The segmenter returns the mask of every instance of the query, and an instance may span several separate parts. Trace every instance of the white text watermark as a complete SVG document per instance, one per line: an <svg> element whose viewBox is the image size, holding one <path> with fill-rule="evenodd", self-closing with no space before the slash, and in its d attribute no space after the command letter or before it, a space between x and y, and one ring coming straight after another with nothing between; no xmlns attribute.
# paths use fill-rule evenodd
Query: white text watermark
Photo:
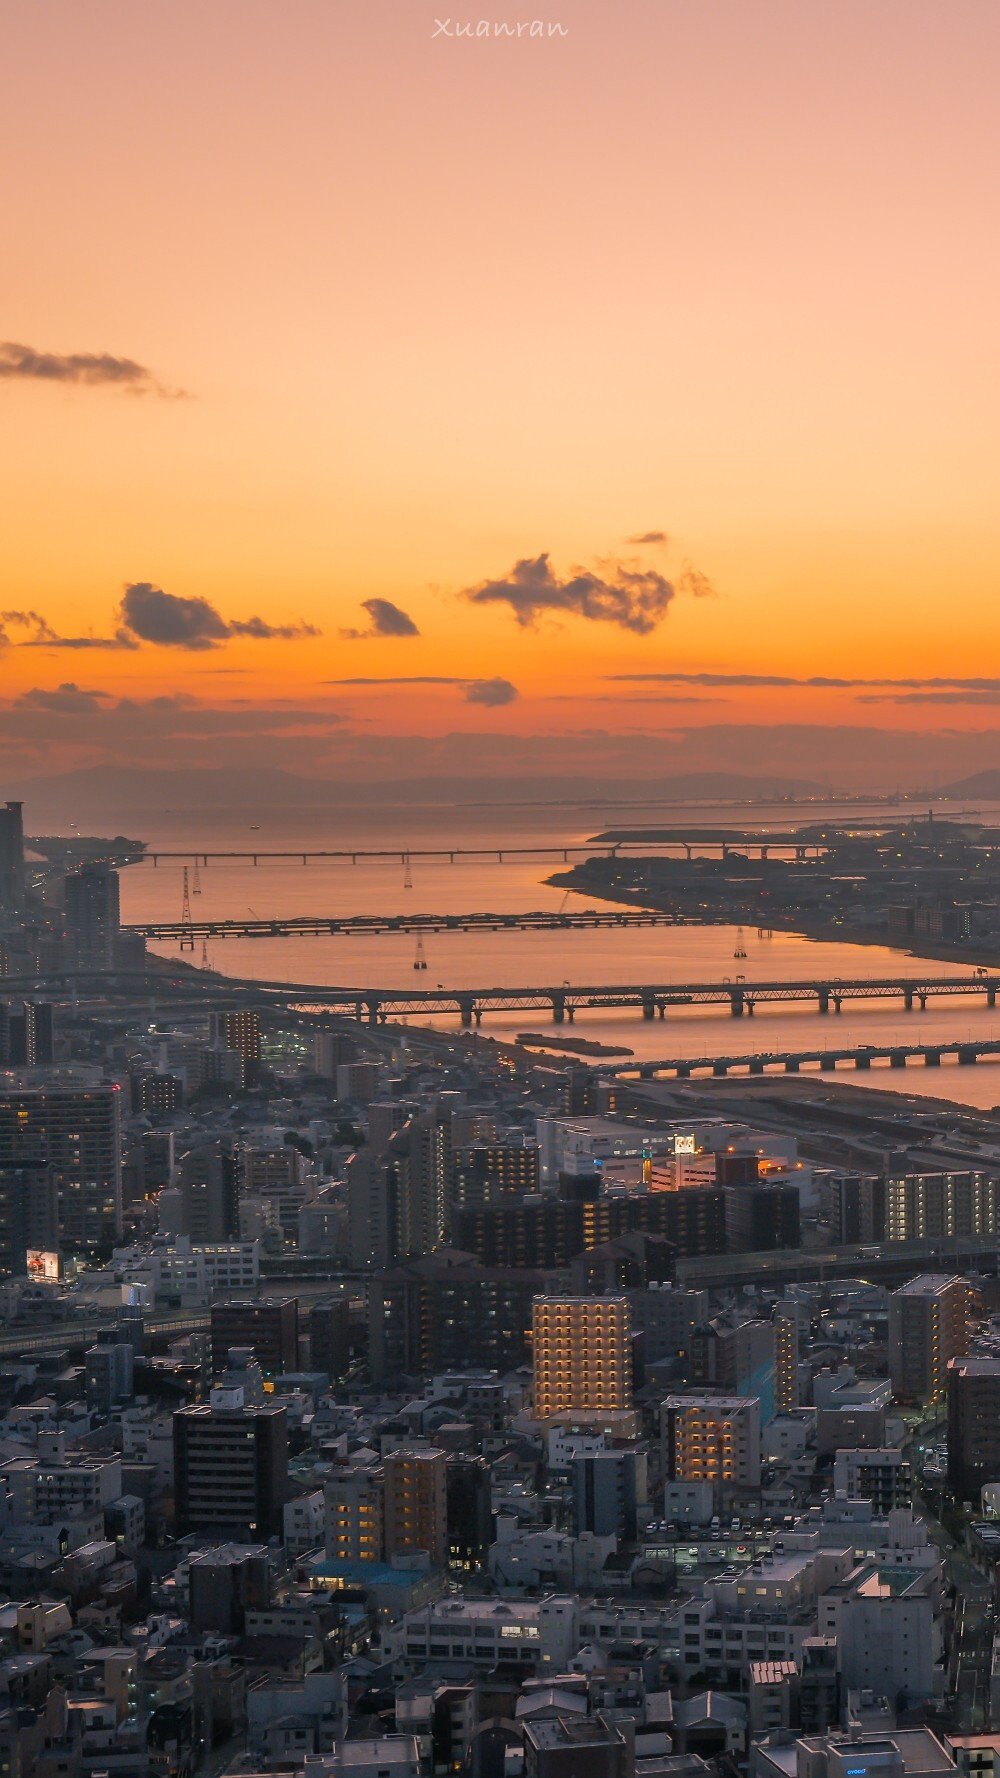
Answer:
<svg viewBox="0 0 1000 1778"><path fill-rule="evenodd" d="M570 30L561 23L539 20L505 21L481 19L477 20L457 20L449 17L433 19L432 38L549 39L568 36Z"/></svg>

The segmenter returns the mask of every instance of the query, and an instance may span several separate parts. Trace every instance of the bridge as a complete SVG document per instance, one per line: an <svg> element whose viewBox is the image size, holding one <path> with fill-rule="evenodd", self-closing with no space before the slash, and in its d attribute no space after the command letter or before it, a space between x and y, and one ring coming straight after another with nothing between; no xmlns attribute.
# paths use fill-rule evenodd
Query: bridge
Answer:
<svg viewBox="0 0 1000 1778"><path fill-rule="evenodd" d="M906 1045L874 1045L775 1052L755 1052L739 1055L667 1058L650 1061L615 1062L610 1067L599 1063L601 1073L643 1079L670 1077L686 1080L701 1074L723 1079L732 1071L743 1071L753 1076L774 1072L797 1073L804 1067L817 1068L820 1072L833 1070L845 1064L859 1070L869 1070L875 1061L888 1061L891 1068L905 1068L909 1061L921 1062L928 1067L939 1067L947 1057L962 1065L975 1064L980 1058L1000 1054L1000 1039Z"/></svg>
<svg viewBox="0 0 1000 1778"><path fill-rule="evenodd" d="M208 868L212 863L248 862L254 866L277 862L352 864L367 862L397 863L404 866L415 863L509 862L522 859L559 859L568 863L572 857L611 857L632 852L687 855L717 853L724 858L732 851L755 852L765 859L771 850L793 854L800 860L826 852L841 833L833 827L823 831L680 827L603 834L585 841L522 846L502 844L477 847L417 847L321 849L275 849L254 843L243 849L199 849L183 851L148 848L131 860L135 864L177 863Z"/></svg>
<svg viewBox="0 0 1000 1778"><path fill-rule="evenodd" d="M739 975L714 982L580 986L566 981L556 985L505 987L323 987L315 984L228 977L183 966L179 976L166 971L62 971L3 978L3 995L46 990L76 1000L80 997L117 1004L180 1000L189 1005L250 1006L288 1013L321 1012L378 1025L402 1018L457 1015L462 1026L478 1026L486 1013L546 1010L556 1024L574 1021L577 1012L637 1009L645 1020L664 1018L672 1010L690 1007L722 1008L734 1017L752 1016L758 1008L776 1004L812 1004L820 1014L840 1014L845 1004L897 1000L905 1011L924 1010L931 998L950 996L980 999L990 1008L996 1008L1000 975L979 971L963 976L878 977L750 981Z"/></svg>
<svg viewBox="0 0 1000 1778"><path fill-rule="evenodd" d="M564 912L542 910L519 913L490 913L327 916L303 916L238 919L189 919L135 923L122 930L155 942L178 941L180 950L192 950L197 940L236 938L387 936L403 934L482 933L648 928L695 923L694 918L656 910L629 911L613 909Z"/></svg>

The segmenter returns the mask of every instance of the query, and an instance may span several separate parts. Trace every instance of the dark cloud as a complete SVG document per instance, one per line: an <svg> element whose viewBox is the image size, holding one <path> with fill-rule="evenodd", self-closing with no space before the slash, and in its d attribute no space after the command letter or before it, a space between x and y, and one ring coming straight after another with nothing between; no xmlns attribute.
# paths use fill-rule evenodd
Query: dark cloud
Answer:
<svg viewBox="0 0 1000 1778"><path fill-rule="evenodd" d="M938 705L972 705L987 706L1000 704L1000 687L990 689L980 688L873 693L863 694L858 701L863 704Z"/></svg>
<svg viewBox="0 0 1000 1778"><path fill-rule="evenodd" d="M939 690L992 693L1000 690L1000 678L939 676L930 678L900 678L878 677L853 678L824 676L803 677L768 674L664 671L603 675L607 682L630 683L690 684L712 687L749 687L827 689L855 689L886 688L919 692Z"/></svg>
<svg viewBox="0 0 1000 1778"><path fill-rule="evenodd" d="M343 629L340 633L344 639L357 640L361 639L414 637L420 634L418 627L408 614L389 600L378 598L371 598L362 602L362 609L369 614L370 622L368 629Z"/></svg>
<svg viewBox="0 0 1000 1778"><path fill-rule="evenodd" d="M201 597L184 597L167 592L149 583L134 583L126 587L119 615L118 641L130 645L135 638L155 645L177 647L192 651L205 651L232 637L272 640L289 640L320 634L316 627L304 624L274 625L256 616L243 620L226 621L210 602Z"/></svg>
<svg viewBox="0 0 1000 1778"><path fill-rule="evenodd" d="M520 626L529 627L545 614L561 614L581 617L593 622L609 623L641 635L650 634L663 620L678 590L692 590L690 586L672 582L658 572L621 563L604 564L600 573L579 569L563 581L554 572L547 552L537 557L520 559L505 578L486 581L464 590L463 596L475 605L507 604Z"/></svg>
<svg viewBox="0 0 1000 1778"><path fill-rule="evenodd" d="M491 707L497 707L511 703L519 697L518 689L509 681L500 677L484 679L470 679L453 676L411 675L405 676L367 677L362 676L335 679L325 682L334 685L352 687L375 687L405 685L454 687L463 693L466 702Z"/></svg>
<svg viewBox="0 0 1000 1778"><path fill-rule="evenodd" d="M666 546L670 543L669 535L663 531L653 530L625 539L629 544L635 546L650 546L655 545Z"/></svg>
<svg viewBox="0 0 1000 1778"><path fill-rule="evenodd" d="M75 716L99 712L110 694L100 690L82 688L73 682L64 682L54 689L34 688L17 697L14 708L45 711L50 714L69 714Z"/></svg>
<svg viewBox="0 0 1000 1778"><path fill-rule="evenodd" d="M466 702L489 707L497 707L509 704L517 699L519 695L517 688L509 681L501 677L470 681L463 688Z"/></svg>
<svg viewBox="0 0 1000 1778"><path fill-rule="evenodd" d="M104 353L77 353L63 354L41 351L18 342L0 342L0 379L49 382L82 386L112 386L137 394L153 394L163 397L176 397L184 392L168 389L160 384L149 368L131 359Z"/></svg>

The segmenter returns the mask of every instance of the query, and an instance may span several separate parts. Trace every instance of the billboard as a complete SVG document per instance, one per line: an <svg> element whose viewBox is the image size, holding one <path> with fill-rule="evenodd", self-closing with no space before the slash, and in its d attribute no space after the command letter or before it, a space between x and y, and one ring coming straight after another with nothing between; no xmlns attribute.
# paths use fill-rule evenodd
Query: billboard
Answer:
<svg viewBox="0 0 1000 1778"><path fill-rule="evenodd" d="M31 1279L45 1281L59 1281L59 1257L57 1253L43 1250L29 1249L26 1255L26 1275Z"/></svg>

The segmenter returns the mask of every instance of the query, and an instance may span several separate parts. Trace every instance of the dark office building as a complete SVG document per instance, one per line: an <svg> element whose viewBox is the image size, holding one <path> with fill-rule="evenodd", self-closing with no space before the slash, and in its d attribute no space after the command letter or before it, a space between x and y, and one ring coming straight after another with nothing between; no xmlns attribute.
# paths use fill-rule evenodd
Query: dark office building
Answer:
<svg viewBox="0 0 1000 1778"><path fill-rule="evenodd" d="M957 1357L950 1360L947 1367L948 1459L948 1482L958 1500L978 1502L982 1485L1000 1480L1000 1359L988 1357Z"/></svg>
<svg viewBox="0 0 1000 1778"><path fill-rule="evenodd" d="M800 1200L797 1184L772 1184L761 1182L728 1185L724 1188L726 1247L729 1252L759 1252L799 1248L801 1243Z"/></svg>
<svg viewBox="0 0 1000 1778"><path fill-rule="evenodd" d="M0 1277L22 1277L26 1274L28 1251L59 1252L59 1234L56 1183L52 1170L43 1166L29 1166L20 1168L0 1167Z"/></svg>
<svg viewBox="0 0 1000 1778"><path fill-rule="evenodd" d="M332 1297L313 1305L308 1322L310 1357L310 1368L315 1371L322 1371L332 1380L343 1378L349 1369L351 1360L351 1321L349 1300L345 1297Z"/></svg>
<svg viewBox="0 0 1000 1778"><path fill-rule="evenodd" d="M446 1503L449 1564L466 1571L476 1571L482 1567L493 1538L490 1467L486 1460L476 1456L454 1455L448 1457L446 1467Z"/></svg>
<svg viewBox="0 0 1000 1778"><path fill-rule="evenodd" d="M223 1048L236 1052L242 1057L244 1086L250 1087L256 1084L260 1073L262 1050L262 1038L259 1012L252 1009L242 1009L211 1014L211 1034L213 1042Z"/></svg>
<svg viewBox="0 0 1000 1778"><path fill-rule="evenodd" d="M48 1003L25 1001L18 1005L6 1005L0 1008L0 1064L11 1068L45 1066L54 1061L54 1034L53 1007Z"/></svg>
<svg viewBox="0 0 1000 1778"><path fill-rule="evenodd" d="M223 1546L194 1552L189 1557L188 1576L188 1616L194 1629L232 1636L243 1635L247 1610L267 1610L272 1602L272 1568L266 1546Z"/></svg>
<svg viewBox="0 0 1000 1778"><path fill-rule="evenodd" d="M444 1249L374 1275L369 1290L369 1363L373 1381L457 1369L509 1370L525 1362L530 1354L531 1298L551 1287L551 1276L531 1268L517 1271L483 1268L467 1255Z"/></svg>
<svg viewBox="0 0 1000 1778"><path fill-rule="evenodd" d="M62 1247L68 1251L91 1252L109 1249L122 1234L122 1204L120 1094L116 1085L105 1084L91 1088L11 1089L0 1091L0 1172L10 1168L51 1168L55 1180Z"/></svg>
<svg viewBox="0 0 1000 1778"><path fill-rule="evenodd" d="M120 927L119 879L116 872L101 865L84 865L80 870L67 876L65 888L65 934L67 967L77 970L111 971L119 965L118 946Z"/></svg>
<svg viewBox="0 0 1000 1778"><path fill-rule="evenodd" d="M282 1532L282 1510L287 1494L287 1428L284 1407L223 1408L200 1405L180 1409L173 1416L176 1528L178 1536L202 1532L222 1537L253 1539Z"/></svg>
<svg viewBox="0 0 1000 1778"><path fill-rule="evenodd" d="M502 1201L506 1196L537 1192L539 1187L539 1152L537 1147L499 1143L482 1143L460 1149L453 1160L452 1208L479 1208Z"/></svg>
<svg viewBox="0 0 1000 1778"><path fill-rule="evenodd" d="M478 1210L468 1209L455 1212L452 1236L454 1247L473 1254L487 1268L562 1269L579 1254L636 1231L662 1236L674 1247L678 1258L717 1254L726 1250L724 1194L717 1186L622 1196L604 1196L592 1201L572 1201L562 1198L509 1202Z"/></svg>
<svg viewBox="0 0 1000 1778"><path fill-rule="evenodd" d="M226 1370L230 1348L251 1348L265 1376L269 1379L299 1369L298 1334L298 1302L296 1298L264 1299L243 1302L235 1301L212 1305L211 1330L213 1375L219 1376Z"/></svg>
<svg viewBox="0 0 1000 1778"><path fill-rule="evenodd" d="M177 1171L177 1185L181 1195L181 1229L197 1243L221 1242L237 1238L239 1227L239 1177L237 1160L231 1144L223 1140L200 1143L181 1155Z"/></svg>
<svg viewBox="0 0 1000 1778"><path fill-rule="evenodd" d="M21 912L24 904L25 880L24 841L21 803L8 801L0 811L0 914L9 915Z"/></svg>
<svg viewBox="0 0 1000 1778"><path fill-rule="evenodd" d="M132 1105L135 1112L153 1116L168 1115L182 1108L184 1099L184 1083L180 1076L166 1072L153 1072L132 1076Z"/></svg>

